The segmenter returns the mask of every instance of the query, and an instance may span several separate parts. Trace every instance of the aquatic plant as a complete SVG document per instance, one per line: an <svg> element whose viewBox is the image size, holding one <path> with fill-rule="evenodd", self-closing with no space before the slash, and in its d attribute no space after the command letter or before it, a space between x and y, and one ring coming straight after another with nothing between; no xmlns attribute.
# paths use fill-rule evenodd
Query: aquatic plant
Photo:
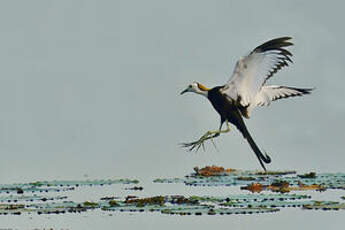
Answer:
<svg viewBox="0 0 345 230"><path fill-rule="evenodd" d="M159 178L152 181L155 183L183 183L192 186L242 186L243 189L247 189L253 192L260 192L266 190L277 192L286 192L297 191L312 190L323 191L327 189L345 189L345 173L323 173L317 174L313 172L300 175L296 175L296 171L269 171L265 172L259 171L250 171L231 169L224 169L223 167L211 166L207 166L201 169L197 167L194 168L195 172L182 178Z"/></svg>
<svg viewBox="0 0 345 230"><path fill-rule="evenodd" d="M233 169L227 169L217 166L209 166L200 169L196 166L193 173L182 178L157 178L152 183L180 183L189 186L234 186L238 191L247 190L239 194L229 194L225 196L200 196L166 195L162 194L154 196L140 197L136 194L126 194L121 197L115 196L113 192L103 197L96 197L80 202L73 201L68 195L82 190L91 186L101 187L107 185L119 184L124 185L136 185L132 187L123 187L123 192L141 191L143 187L137 185L140 181L128 179L100 180L79 180L39 181L28 183L21 183L0 185L0 192L4 193L0 197L0 215L40 214L53 214L80 213L95 210L102 210L108 212L156 212L168 215L207 215L252 214L277 212L283 208L301 208L305 210L345 210L345 203L337 201L314 201L307 191L327 191L327 189L345 189L345 173L314 173L298 174L294 171L270 171L266 172L256 171L248 171ZM345 199L343 195L340 199Z"/></svg>

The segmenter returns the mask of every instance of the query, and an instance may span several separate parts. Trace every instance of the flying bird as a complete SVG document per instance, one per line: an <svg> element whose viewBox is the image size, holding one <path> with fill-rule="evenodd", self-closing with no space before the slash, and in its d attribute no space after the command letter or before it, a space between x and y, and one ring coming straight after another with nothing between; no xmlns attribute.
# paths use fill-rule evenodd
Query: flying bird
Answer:
<svg viewBox="0 0 345 230"><path fill-rule="evenodd" d="M263 154L254 141L246 127L243 118L249 119L253 109L258 106L269 106L271 102L279 99L310 94L313 88L299 88L284 86L270 85L266 85L267 80L273 76L280 69L292 63L292 54L285 48L294 45L291 42L291 37L283 37L271 40L257 47L247 55L238 60L232 75L225 85L215 87L210 89L197 82L190 84L181 94L188 92L194 92L208 98L214 109L220 114L220 127L216 130L206 132L199 140L189 143L182 144L182 146L188 148L191 152L193 149L198 150L200 146L204 146L204 141L217 137L222 133L226 133L230 131L229 122L236 126L248 143L256 155L263 169L266 171L265 163L267 164L271 162L271 158L267 154ZM224 122L226 125L226 129L222 129Z"/></svg>

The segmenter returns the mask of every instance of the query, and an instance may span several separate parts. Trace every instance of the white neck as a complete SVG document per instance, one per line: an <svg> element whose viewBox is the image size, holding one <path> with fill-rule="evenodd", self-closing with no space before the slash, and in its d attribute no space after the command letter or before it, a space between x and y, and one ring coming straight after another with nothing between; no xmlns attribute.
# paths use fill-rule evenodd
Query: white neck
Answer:
<svg viewBox="0 0 345 230"><path fill-rule="evenodd" d="M205 96L207 99L208 95L208 91L197 90L199 91L195 92L195 93Z"/></svg>

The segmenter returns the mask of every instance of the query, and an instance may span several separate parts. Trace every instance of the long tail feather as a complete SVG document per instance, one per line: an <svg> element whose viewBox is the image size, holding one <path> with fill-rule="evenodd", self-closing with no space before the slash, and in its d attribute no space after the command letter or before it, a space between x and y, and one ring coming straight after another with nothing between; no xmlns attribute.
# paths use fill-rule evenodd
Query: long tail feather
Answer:
<svg viewBox="0 0 345 230"><path fill-rule="evenodd" d="M264 164L265 163L267 164L271 162L271 158L266 154L264 155L254 141L249 132L247 129L239 110L237 110L237 111L233 113L231 119L229 119L231 123L233 123L240 131L248 142L258 159L262 167L266 172L266 168Z"/></svg>
<svg viewBox="0 0 345 230"><path fill-rule="evenodd" d="M266 154L264 156L254 141L249 133L250 132L247 132L247 136L245 137L247 140L252 149L256 155L263 169L266 171L266 168L264 164L262 163L265 162L267 164L271 162L271 158Z"/></svg>

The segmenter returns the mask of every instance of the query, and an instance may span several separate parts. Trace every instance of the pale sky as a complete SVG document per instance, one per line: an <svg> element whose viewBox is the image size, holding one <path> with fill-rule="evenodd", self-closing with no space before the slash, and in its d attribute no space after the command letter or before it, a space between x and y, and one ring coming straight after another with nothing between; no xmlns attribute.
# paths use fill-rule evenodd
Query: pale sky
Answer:
<svg viewBox="0 0 345 230"><path fill-rule="evenodd" d="M29 180L82 178L85 174L95 178L120 177L152 177L181 176L191 172L193 167L216 164L226 167L249 169L260 169L260 165L248 144L233 125L231 132L216 139L218 153L209 142L205 152L189 153L179 147L177 143L195 140L208 130L218 128L219 116L205 98L192 94L180 96L180 92L192 81L197 81L211 87L224 84L230 76L237 59L265 41L282 36L292 36L295 45L290 50L294 55L293 64L274 75L268 83L299 87L317 87L311 96L276 101L269 107L257 108L246 122L248 128L259 147L270 154L272 162L267 168L271 170L295 169L301 172L313 171L331 172L344 171L344 143L345 113L344 93L345 75L345 35L343 10L345 6L342 2L305 1L76 1L1 1L0 6L0 150L2 160L0 164L0 179L1 183Z"/></svg>

